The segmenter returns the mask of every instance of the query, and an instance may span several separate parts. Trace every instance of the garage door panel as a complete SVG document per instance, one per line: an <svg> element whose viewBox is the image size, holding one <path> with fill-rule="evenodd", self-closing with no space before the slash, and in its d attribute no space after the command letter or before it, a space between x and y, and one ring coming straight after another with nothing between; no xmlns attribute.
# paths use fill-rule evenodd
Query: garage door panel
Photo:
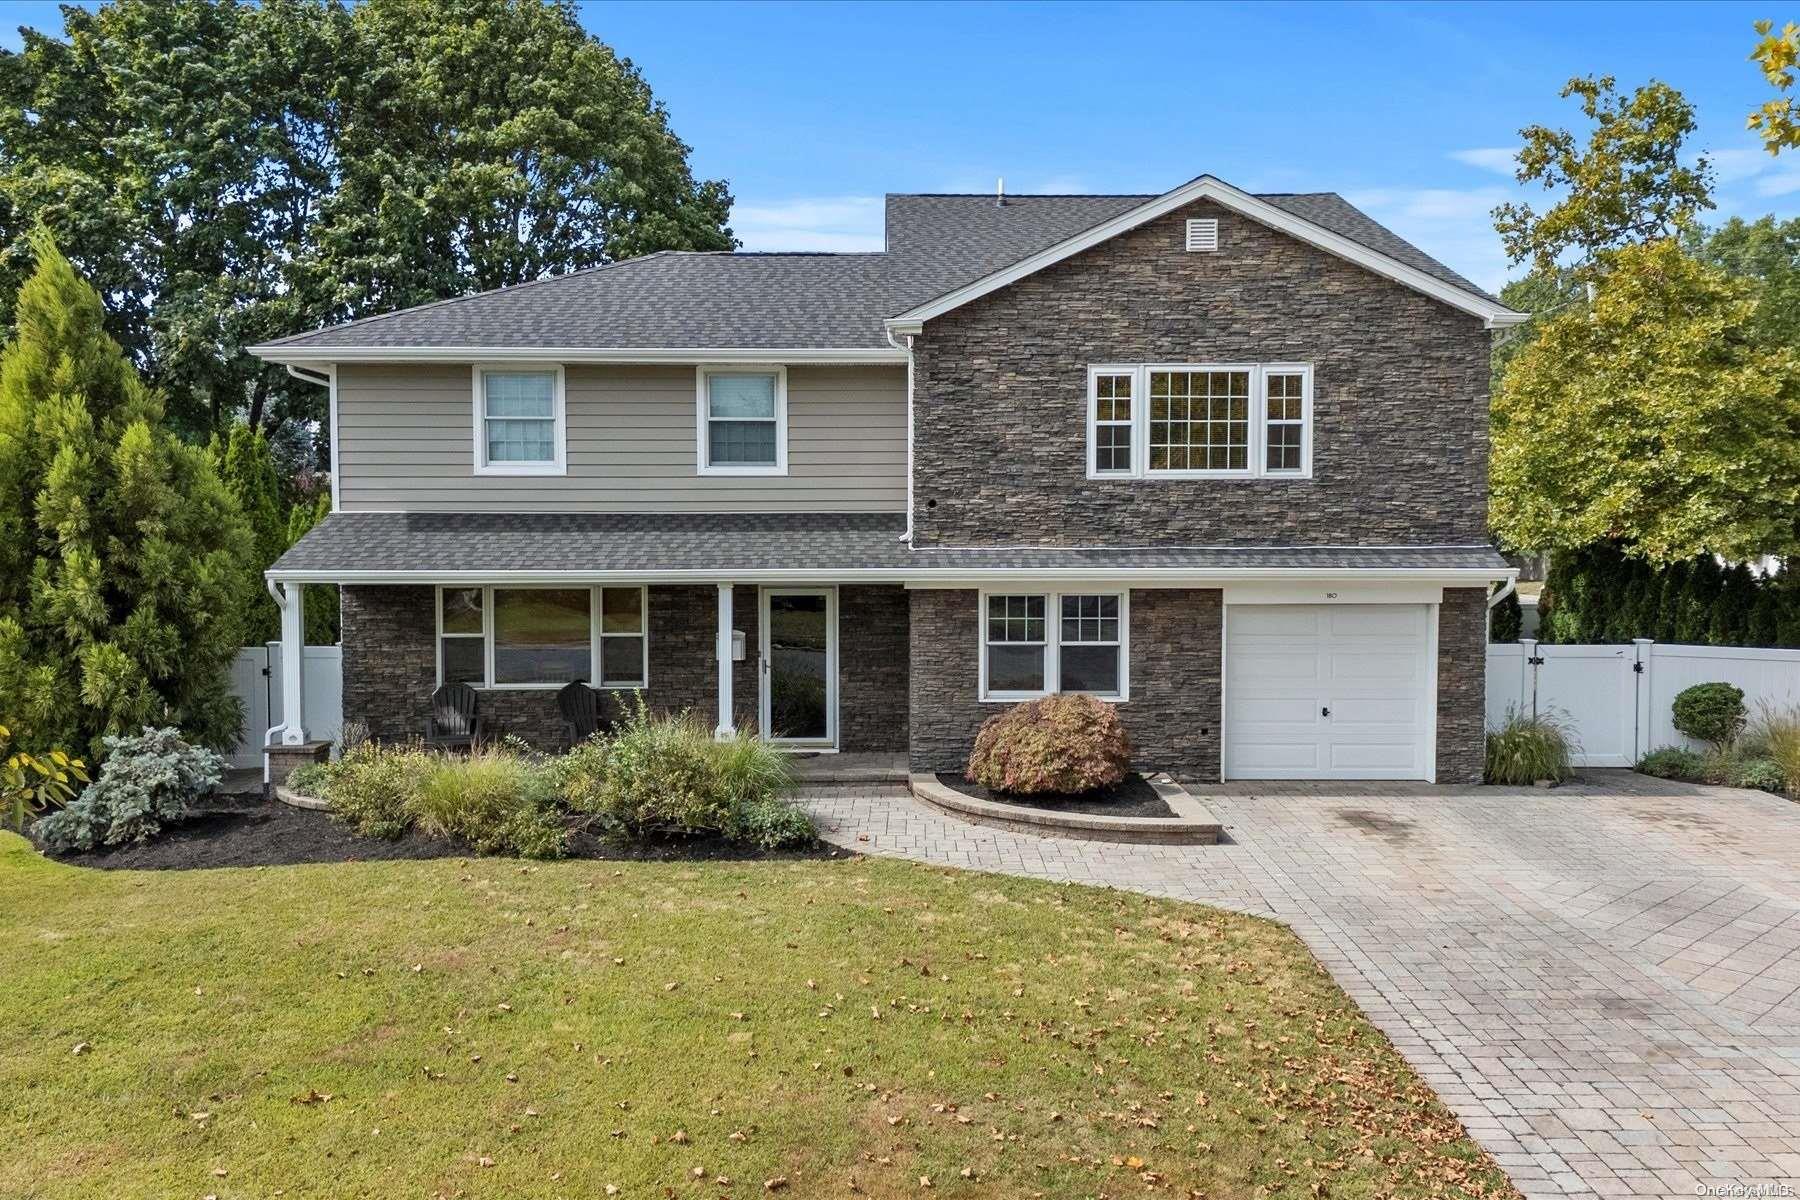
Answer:
<svg viewBox="0 0 1800 1200"><path fill-rule="evenodd" d="M1362 637L1389 637L1412 643L1423 630L1421 615L1415 606L1368 606L1327 607L1323 610L1327 615L1326 625L1328 633L1335 638Z"/></svg>
<svg viewBox="0 0 1800 1200"><path fill-rule="evenodd" d="M1274 725L1312 729L1319 724L1319 707L1309 698L1293 697L1247 696L1233 701L1233 718L1247 732L1263 726Z"/></svg>
<svg viewBox="0 0 1800 1200"><path fill-rule="evenodd" d="M1310 610L1305 606L1239 606L1232 609L1233 632L1248 637L1261 636L1283 638L1302 636L1310 638L1316 635L1320 620L1320 610Z"/></svg>
<svg viewBox="0 0 1800 1200"><path fill-rule="evenodd" d="M1400 779L1426 777L1430 715L1429 608L1417 604L1320 606L1234 605L1227 610L1225 768L1231 778Z"/></svg>
<svg viewBox="0 0 1800 1200"><path fill-rule="evenodd" d="M1243 777L1281 778L1287 772L1320 770L1319 746L1288 743L1267 743L1249 742L1234 749L1234 760L1243 760Z"/></svg>

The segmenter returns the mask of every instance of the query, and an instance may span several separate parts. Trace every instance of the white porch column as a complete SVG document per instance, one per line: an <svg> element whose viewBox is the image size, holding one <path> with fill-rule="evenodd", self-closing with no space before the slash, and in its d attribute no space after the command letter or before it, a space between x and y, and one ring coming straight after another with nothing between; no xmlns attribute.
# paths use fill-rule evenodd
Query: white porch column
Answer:
<svg viewBox="0 0 1800 1200"><path fill-rule="evenodd" d="M715 732L720 739L734 737L733 710L733 671L732 648L733 610L733 586L728 583L717 584L717 631L716 652L718 676L718 721Z"/></svg>
<svg viewBox="0 0 1800 1200"><path fill-rule="evenodd" d="M283 721L281 739L282 745L299 746L308 741L304 723L304 585L297 583L280 584L270 581L269 590L279 606L281 614L281 688Z"/></svg>

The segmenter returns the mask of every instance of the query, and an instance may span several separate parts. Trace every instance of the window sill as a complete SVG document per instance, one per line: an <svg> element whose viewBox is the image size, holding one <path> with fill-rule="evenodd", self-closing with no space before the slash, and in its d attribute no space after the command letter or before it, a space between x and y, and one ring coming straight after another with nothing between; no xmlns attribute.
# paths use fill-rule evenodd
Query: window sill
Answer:
<svg viewBox="0 0 1800 1200"><path fill-rule="evenodd" d="M1120 472L1105 473L1087 472L1086 479L1093 481L1145 482L1170 481L1186 481L1202 479L1263 480L1284 481L1309 480L1313 477L1310 472L1265 472L1260 474L1247 471L1153 471L1142 474L1131 474Z"/></svg>
<svg viewBox="0 0 1800 1200"><path fill-rule="evenodd" d="M474 690L495 692L508 691L555 691L567 686L566 683L539 683L469 684ZM626 684L588 684L592 689L604 691L637 691L646 690L648 686L647 682ZM586 683L588 681L570 681Z"/></svg>
<svg viewBox="0 0 1800 1200"><path fill-rule="evenodd" d="M566 465L559 463L537 464L477 465L472 469L475 476L563 476L567 474Z"/></svg>
<svg viewBox="0 0 1800 1200"><path fill-rule="evenodd" d="M697 476L718 476L723 477L746 476L786 476L789 472L784 464L774 466L736 466L724 467L704 466L697 469Z"/></svg>
<svg viewBox="0 0 1800 1200"><path fill-rule="evenodd" d="M978 697L978 704L1018 704L1046 698L1055 695L1082 695L1111 704L1123 704L1129 702L1129 695L1105 695L1082 692L1042 692L1007 695L989 695Z"/></svg>

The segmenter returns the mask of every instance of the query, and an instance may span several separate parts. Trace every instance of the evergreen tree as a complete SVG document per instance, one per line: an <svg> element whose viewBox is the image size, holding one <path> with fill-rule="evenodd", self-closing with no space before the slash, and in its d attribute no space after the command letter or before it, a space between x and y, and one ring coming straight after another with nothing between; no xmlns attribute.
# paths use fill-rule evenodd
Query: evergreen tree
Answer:
<svg viewBox="0 0 1800 1200"><path fill-rule="evenodd" d="M1778 609L1774 645L1783 648L1800 648L1800 585L1784 571L1774 589L1778 599Z"/></svg>
<svg viewBox="0 0 1800 1200"><path fill-rule="evenodd" d="M1494 643L1514 643L1519 639L1522 623L1522 610L1516 591L1509 593L1490 609L1490 621L1489 640Z"/></svg>
<svg viewBox="0 0 1800 1200"><path fill-rule="evenodd" d="M241 642L244 573L251 553L248 528L204 451L185 445L165 426L161 398L144 385L105 331L100 296L80 278L46 232L32 237L38 267L17 295L15 334L0 352L0 715L27 748L63 747L98 761L102 734L132 732L146 723L173 724L203 743L222 747L237 740L241 708L228 689L227 669Z"/></svg>
<svg viewBox="0 0 1800 1200"><path fill-rule="evenodd" d="M1633 578L1626 590L1623 603L1619 606L1620 618L1614 628L1614 641L1626 642L1639 637L1654 637L1656 581L1655 575L1641 560L1637 560Z"/></svg>
<svg viewBox="0 0 1800 1200"><path fill-rule="evenodd" d="M1713 606L1718 599L1722 582L1722 573L1716 560L1711 555L1700 555L1690 562L1679 602L1673 640L1679 644L1707 645Z"/></svg>
<svg viewBox="0 0 1800 1200"><path fill-rule="evenodd" d="M1658 600L1656 638L1660 642L1671 643L1676 642L1680 618L1681 600L1686 593L1688 566L1687 562L1676 562L1662 569Z"/></svg>
<svg viewBox="0 0 1800 1200"><path fill-rule="evenodd" d="M1740 562L1724 573L1717 601L1713 606L1711 619L1708 626L1708 641L1717 646L1736 646L1745 644L1751 610L1756 598L1755 578L1746 564Z"/></svg>
<svg viewBox="0 0 1800 1200"><path fill-rule="evenodd" d="M1780 587L1772 575L1762 579L1756 589L1756 597L1749 614L1744 645L1756 647L1773 647L1778 644L1779 624L1781 609Z"/></svg>
<svg viewBox="0 0 1800 1200"><path fill-rule="evenodd" d="M336 585L307 585L305 600L305 644L310 645L333 645L339 641L340 619L339 593ZM331 512L331 497L329 491L322 491L315 499L302 498L291 507L286 529L284 549L296 543Z"/></svg>
<svg viewBox="0 0 1800 1200"><path fill-rule="evenodd" d="M263 432L243 423L235 424L223 444L215 435L209 449L221 478L247 520L252 535L253 561L248 564L245 593L248 598L245 620L245 642L258 643L279 638L279 611L263 584L261 575L291 543L282 501L282 486L271 449Z"/></svg>

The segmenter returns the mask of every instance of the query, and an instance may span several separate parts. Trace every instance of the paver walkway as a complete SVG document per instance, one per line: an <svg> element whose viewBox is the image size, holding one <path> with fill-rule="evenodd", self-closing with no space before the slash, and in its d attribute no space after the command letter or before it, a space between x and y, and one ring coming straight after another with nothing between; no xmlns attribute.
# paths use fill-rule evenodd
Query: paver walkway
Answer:
<svg viewBox="0 0 1800 1200"><path fill-rule="evenodd" d="M1402 785L1234 785L1198 790L1232 842L1215 848L1126 846L1051 839L964 824L916 802L897 787L823 788L806 795L828 839L858 851L1050 879L1109 885L1272 916L1291 926L1529 1196L1800 1195L1800 806L1757 793L1665 783L1625 772L1592 772L1556 791ZM1732 1184L1760 1185L1767 1190L1730 1193Z"/></svg>

